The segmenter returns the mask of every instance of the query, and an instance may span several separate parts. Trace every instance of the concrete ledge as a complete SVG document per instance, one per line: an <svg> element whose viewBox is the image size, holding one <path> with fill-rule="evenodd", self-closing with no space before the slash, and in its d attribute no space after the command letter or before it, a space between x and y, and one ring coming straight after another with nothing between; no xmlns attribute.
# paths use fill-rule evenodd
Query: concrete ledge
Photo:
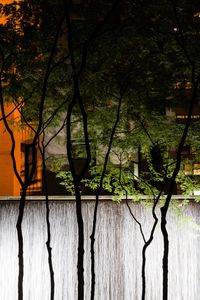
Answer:
<svg viewBox="0 0 200 300"><path fill-rule="evenodd" d="M48 196L49 201L75 201L75 196ZM178 195L174 195L173 194L172 199L177 200L195 200L196 197L194 195L188 196ZM20 197L14 196L0 196L0 201L20 201ZM28 201L46 201L45 196L27 196L26 199ZM94 195L84 195L80 198L84 201L94 201L96 200L96 196ZM99 200L108 201L113 201L113 196L109 195L101 195L100 197L99 195ZM150 196L141 195L140 200L148 200L152 199L152 197ZM128 200L134 200L134 198L130 196L129 195ZM162 196L161 199L165 199L166 196ZM139 200L138 198L135 198L135 201ZM125 196L122 200L123 201L125 200Z"/></svg>

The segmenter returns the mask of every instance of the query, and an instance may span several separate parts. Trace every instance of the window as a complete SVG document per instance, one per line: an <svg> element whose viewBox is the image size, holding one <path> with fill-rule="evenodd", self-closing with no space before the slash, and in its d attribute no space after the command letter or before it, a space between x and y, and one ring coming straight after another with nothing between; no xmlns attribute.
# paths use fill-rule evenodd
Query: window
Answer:
<svg viewBox="0 0 200 300"><path fill-rule="evenodd" d="M40 194L42 190L42 165L41 156L37 148L36 150L36 164L34 174L31 182L28 188L27 193L27 194L31 195ZM21 158L22 156L21 165L21 176L24 182L26 174L25 170L26 168L28 173L27 176L29 176L30 175L31 169L33 165L32 148L29 143L23 142L25 143L21 143Z"/></svg>
<svg viewBox="0 0 200 300"><path fill-rule="evenodd" d="M196 162L194 163L187 163L183 165L183 171L185 175L200 175L200 163Z"/></svg>

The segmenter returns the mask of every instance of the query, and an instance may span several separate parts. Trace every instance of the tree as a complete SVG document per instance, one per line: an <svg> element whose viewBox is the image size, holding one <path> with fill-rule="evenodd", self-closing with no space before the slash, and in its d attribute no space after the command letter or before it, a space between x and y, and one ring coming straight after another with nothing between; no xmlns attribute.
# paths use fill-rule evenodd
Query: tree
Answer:
<svg viewBox="0 0 200 300"><path fill-rule="evenodd" d="M2 80L1 82L0 95L2 119L12 141L11 155L15 174L21 186L22 191L19 209L19 214L17 224L17 229L19 249L18 253L19 263L18 290L18 299L23 299L23 282L24 270L23 243L22 224L26 199L26 195L28 188L32 181L36 168L36 148L40 146L40 136L43 131L44 121L44 113L48 79L51 73L52 64L54 57L60 31L61 27L61 22L58 26L57 32L53 33L47 43L52 42L45 51L46 45L37 43L38 34L43 35L39 22L41 17L37 10L39 7L41 12L41 6L36 3L29 2L20 4L20 9L15 3L6 7L5 13L12 16L7 21L5 25L2 29L2 40L6 41L1 50L1 79L6 80L5 90L3 94ZM32 141L25 145L25 171L24 178L22 178L16 166L15 149L15 137L9 124L5 113L4 102L7 98L13 101L17 108L21 104L17 102L22 99L23 104L27 106L20 112L24 122L33 132L33 136ZM48 196L47 194L46 201L47 212L46 216L48 237L47 241L47 245L51 283L51 299L54 299L54 277L52 263L50 242L51 241L49 217ZM25 63L24 58L34 59L30 69ZM32 113L30 113L30 101L36 101L36 106L32 105ZM36 77L33 85L31 85L33 77L39 72L39 76ZM10 43L15 45L14 52L10 47ZM44 75L41 70L41 66L45 66ZM27 17L31 17L31 23L27 22ZM44 156L43 150L43 167L45 167ZM31 156L31 167L29 164L29 156ZM27 100L27 91L31 96ZM38 81L43 78L42 84ZM31 45L33 50L28 50ZM27 114L26 110L28 106L29 110ZM47 58L44 60L44 55Z"/></svg>
<svg viewBox="0 0 200 300"><path fill-rule="evenodd" d="M50 3L29 1L18 6L8 5L5 12L14 16L1 29L3 43L2 60L2 75L9 84L5 88L1 100L3 113L3 101L10 98L17 106L22 98L24 103L22 115L26 121L38 121L34 140L29 146L33 154L39 135L44 134L44 128L49 125L51 120L58 121L58 111L67 111L66 125L67 139L67 161L69 168L69 173L61 172L57 176L62 176L69 187L75 192L78 229L78 299L84 299L84 222L82 216L81 190L88 186L96 190L96 201L91 239L91 300L95 297L95 260L94 251L95 233L99 195L103 189L115 194L119 200L125 195L134 194L138 197L142 194L154 194L154 202L152 208L154 223L149 239L144 240L143 259L143 299L145 299L145 253L152 240L157 220L155 209L161 196L167 191L168 195L162 210L162 230L165 244L163 272L163 299L167 299L167 274L168 238L166 228L166 218L175 183L181 183L183 188L186 182L180 172L182 162L181 157L184 145L189 143L195 146L197 154L199 153L199 142L192 137L199 129L199 121L191 122L198 95L199 71L199 44L197 40L199 29L198 5L195 7L185 2L175 4L171 1L165 1L161 3L144 1L111 1L80 5L73 18L74 4L65 0L57 6ZM166 115L166 107L178 112L179 106L187 108L190 104L190 113L183 112L187 117L186 125ZM21 226L25 201L25 196L20 211L19 234L21 237ZM84 161L80 169L76 170L75 161L76 155ZM83 146L74 151L73 140L79 140ZM169 155L169 149L177 149L177 156ZM27 178L34 173L33 169L27 171ZM94 167L94 155L95 151L98 162ZM64 13L60 19L59 12L62 6ZM56 22L58 29L56 34L53 26ZM12 137L4 114L4 121ZM16 51L11 50L14 43Z"/></svg>
<svg viewBox="0 0 200 300"><path fill-rule="evenodd" d="M166 214L174 187L175 181L179 182L180 160L185 142L192 139L188 132L197 95L198 81L198 64L196 71L191 75L191 62L190 55L194 56L196 62L198 62L198 43L196 46L194 37L196 28L191 29L189 21L196 15L194 10L186 10L185 2L179 9L185 16L184 36L178 17L172 17L171 11L174 4L167 3L163 19L163 5L144 3L148 8L147 13L143 13L147 26L132 18L141 8L139 3L137 8L129 14L123 30L129 29L129 35L124 36L120 29L120 16L116 35L112 34L119 43L120 51L116 46L112 53L112 57L104 55L103 49L108 49L99 47L101 38L98 45L100 51L96 50L105 65L103 63L95 67L94 60L89 60L93 73L89 76L94 76L94 70L99 70L96 78L101 84L100 93L104 92L103 97L100 97L101 107L93 115L96 123L98 115L103 120L102 127L91 126L91 132L94 131L94 141L101 141L101 146L109 135L105 133L105 123L108 127L112 118L112 111L107 114L106 109L115 107L115 95L117 83L127 71L127 65L135 63L129 82L129 93L126 98L125 117L121 116L119 128L121 135L115 136L114 144L115 152L123 151L135 143L136 139L140 140L143 136L143 150L149 166L139 182L135 180L135 174L132 173L131 186L135 185L140 193L145 192L143 181L148 180L154 188L159 188L159 182L164 181L165 186L164 191L168 190L168 196L162 212L162 227L163 235L165 230ZM119 177L116 189L116 173L121 174L121 170L106 177L106 171L102 179L100 171L102 167L98 167L92 172L93 180L87 180L86 184L96 188L103 186L110 191L117 191L120 195L123 190L119 191L121 176ZM180 101L184 100L186 108L191 102L186 124L178 124L168 119L163 110L168 106L178 106ZM163 270L164 281L163 286L163 300L167 295L167 266L164 265ZM165 157L169 149L178 147L178 153L175 159ZM191 101L186 90L186 83L192 83L195 88ZM130 121L134 122L134 134L126 128L127 122L127 110L130 115ZM124 172L126 176L130 176L129 168L126 163ZM185 47L185 38L186 34L190 47L188 51ZM150 106L154 100L155 105L152 113L149 117ZM132 56L127 59L126 55L132 49ZM102 109L104 99L109 104ZM153 214L156 223L155 206L153 206ZM108 32L106 42L111 41L110 36ZM97 98L99 84L94 92ZM177 139L170 137L172 130ZM159 131L155 126L159 119ZM138 48L134 47L137 40L139 43ZM130 32L134 33L131 41ZM110 174L114 171L111 166ZM176 143L179 137L181 142ZM126 46L123 48L121 41ZM137 72L137 66L141 73ZM199 126L197 121L195 128ZM139 124L139 130L135 124ZM94 103L93 112L96 107ZM159 196L154 204L158 202ZM145 66L143 62L145 58Z"/></svg>

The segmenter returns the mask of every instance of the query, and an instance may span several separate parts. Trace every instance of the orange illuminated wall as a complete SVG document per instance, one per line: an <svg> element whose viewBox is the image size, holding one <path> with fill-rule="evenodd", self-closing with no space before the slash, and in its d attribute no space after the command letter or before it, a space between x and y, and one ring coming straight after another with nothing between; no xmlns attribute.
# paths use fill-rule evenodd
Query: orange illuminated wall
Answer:
<svg viewBox="0 0 200 300"><path fill-rule="evenodd" d="M20 195L20 185L15 175L14 176L13 165L12 160L10 155L11 147L12 146L10 137L6 129L2 120L0 122L0 196L9 195L17 196ZM17 164L17 168L20 173L20 133L17 131L15 131L15 141L16 139L15 155ZM19 114L16 110L8 119L8 121L12 119L19 119ZM0 14L0 24L5 24L7 18L4 16ZM2 5L9 4L13 2L12 0L1 0L0 2ZM6 115L10 113L12 109L12 106L8 106L6 107L5 108L5 113ZM1 114L0 117L2 117Z"/></svg>
<svg viewBox="0 0 200 300"><path fill-rule="evenodd" d="M14 174L13 167L13 165L10 153L11 149L11 140L2 120L0 122L0 194L1 196L10 195L16 196L20 195L20 186L18 181ZM14 133L15 141L16 141L15 150L15 155L17 166L18 172L20 172L20 154L21 156L20 149L20 133L14 125L11 126L11 127ZM16 110L8 117L8 121L14 120L19 121L19 114L17 110ZM5 113L6 115L10 113L13 109L12 105L10 105L5 107Z"/></svg>
<svg viewBox="0 0 200 300"><path fill-rule="evenodd" d="M14 173L13 167L13 163L10 155L12 145L10 136L7 131L2 120L0 122L0 196L19 196L21 192L21 188L19 183ZM24 175L25 155L23 150L23 146L29 143L31 143L33 135L32 130L26 126L20 128L20 114L17 109L14 109L14 105L10 104L5 107L5 114L10 116L7 119L12 130L14 135L15 141L15 156L17 169L23 181ZM27 192L28 195L32 195L41 194L42 190L42 162L40 153L38 148L37 151L37 165L35 174ZM31 168L31 158L29 164Z"/></svg>
<svg viewBox="0 0 200 300"><path fill-rule="evenodd" d="M21 192L21 187L17 178L14 173L13 162L10 154L12 145L10 136L6 129L2 120L0 122L0 196L19 196ZM32 141L32 137L33 133L28 126L20 127L20 114L17 109L14 109L14 105L10 104L5 107L5 114L10 116L7 119L9 123L10 127L13 132L15 141L15 151L14 153L16 162L17 170L23 181L24 175L25 155L23 151L23 146ZM40 194L42 190L42 163L41 156L37 148L37 165L35 174L33 179L28 189L27 193L32 195L36 194ZM8 18L0 14L0 24L5 24ZM4 5L13 3L13 0L0 0L0 4ZM31 159L29 164L31 168ZM15 2L22 1L19 0ZM2 117L0 114L0 118Z"/></svg>

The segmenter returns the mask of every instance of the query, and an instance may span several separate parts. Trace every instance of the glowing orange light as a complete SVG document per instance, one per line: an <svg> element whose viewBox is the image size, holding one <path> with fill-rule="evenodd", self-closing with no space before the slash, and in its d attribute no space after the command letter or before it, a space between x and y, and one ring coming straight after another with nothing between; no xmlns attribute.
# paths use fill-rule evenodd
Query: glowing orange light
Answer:
<svg viewBox="0 0 200 300"><path fill-rule="evenodd" d="M4 5L9 4L13 4L11 3L22 1L20 0L16 1L12 0L0 0L0 4L4 6ZM2 14L0 14L0 25L3 24L5 24L8 18L8 17Z"/></svg>

